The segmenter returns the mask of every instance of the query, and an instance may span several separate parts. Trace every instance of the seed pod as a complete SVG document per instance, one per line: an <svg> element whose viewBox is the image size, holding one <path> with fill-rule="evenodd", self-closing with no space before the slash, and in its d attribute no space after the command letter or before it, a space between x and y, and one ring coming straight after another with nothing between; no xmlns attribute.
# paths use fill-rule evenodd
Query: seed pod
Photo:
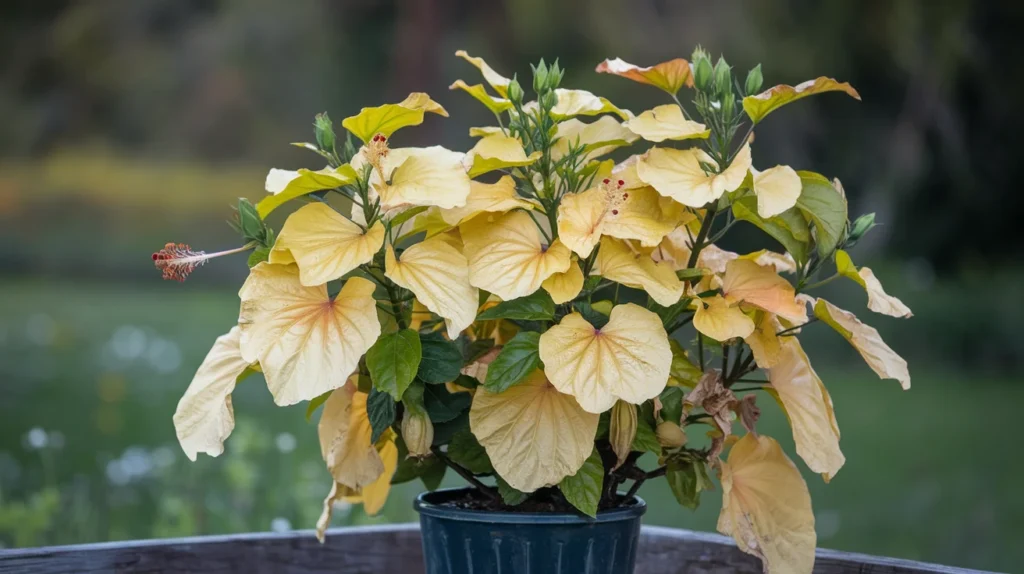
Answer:
<svg viewBox="0 0 1024 574"><path fill-rule="evenodd" d="M670 448L677 448L685 445L687 441L687 436L684 430L678 424L671 422L662 422L657 426L656 433L658 441L663 447Z"/></svg>
<svg viewBox="0 0 1024 574"><path fill-rule="evenodd" d="M637 410L635 406L619 399L613 407L611 413L609 432L609 439L613 450L617 458L615 468L621 467L632 450L632 445L635 438L637 426Z"/></svg>
<svg viewBox="0 0 1024 574"><path fill-rule="evenodd" d="M402 436L408 450L409 456L420 458L430 455L434 436L434 428L426 413L416 413L407 410L401 425Z"/></svg>

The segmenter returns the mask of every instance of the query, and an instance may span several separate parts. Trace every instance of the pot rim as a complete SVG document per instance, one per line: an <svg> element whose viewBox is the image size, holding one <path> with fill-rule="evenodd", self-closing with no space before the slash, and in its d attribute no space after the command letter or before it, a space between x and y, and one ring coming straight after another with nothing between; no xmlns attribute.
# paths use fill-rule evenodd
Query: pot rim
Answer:
<svg viewBox="0 0 1024 574"><path fill-rule="evenodd" d="M456 508L435 502L431 499L443 498L457 492L472 490L467 487L441 489L419 493L414 502L414 509L422 515L457 521L508 524L576 524L583 525L630 520L639 518L646 512L647 506L643 499L634 495L634 503L626 507L599 511L596 518L574 513L504 512Z"/></svg>

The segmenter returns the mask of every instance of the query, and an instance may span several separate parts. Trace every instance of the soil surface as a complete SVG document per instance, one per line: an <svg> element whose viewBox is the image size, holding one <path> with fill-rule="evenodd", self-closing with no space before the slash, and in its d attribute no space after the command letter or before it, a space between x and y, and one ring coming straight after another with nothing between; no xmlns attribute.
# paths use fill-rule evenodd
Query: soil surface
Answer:
<svg viewBox="0 0 1024 574"><path fill-rule="evenodd" d="M499 502L495 502L476 489L470 488L448 494L445 499L433 502L441 506L469 510L526 513L579 514L579 512L568 502L557 488L543 488L533 493L523 502L518 505L512 506ZM599 511L629 507L635 504L635 499L628 499L619 495L614 503L606 504L603 500Z"/></svg>

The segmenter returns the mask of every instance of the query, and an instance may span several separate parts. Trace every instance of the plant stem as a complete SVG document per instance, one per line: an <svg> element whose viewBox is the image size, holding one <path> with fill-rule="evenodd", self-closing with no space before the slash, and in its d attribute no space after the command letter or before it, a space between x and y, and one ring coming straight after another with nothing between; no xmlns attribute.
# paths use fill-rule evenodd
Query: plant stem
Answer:
<svg viewBox="0 0 1024 574"><path fill-rule="evenodd" d="M837 273L823 280L813 283L809 285L805 285L801 290L805 292L810 290L816 288L823 286L831 282L840 277L841 276Z"/></svg>
<svg viewBox="0 0 1024 574"><path fill-rule="evenodd" d="M481 482L470 472L466 469L450 460L437 446L431 448L432 453L436 456L447 466L453 470L478 490L486 497L493 502L503 504L501 497L494 488L486 485Z"/></svg>
<svg viewBox="0 0 1024 574"><path fill-rule="evenodd" d="M707 209L698 234L693 243L690 256L688 260L686 268L691 269L696 266L700 252L704 248L704 243L707 238L713 223L714 218L717 211L717 200ZM689 278L686 283L689 284Z"/></svg>
<svg viewBox="0 0 1024 574"><path fill-rule="evenodd" d="M642 485L646 480L662 476L666 474L667 470L667 466L662 466L652 471L648 472L642 477L636 480L626 494L627 499L631 498L636 495L636 494Z"/></svg>

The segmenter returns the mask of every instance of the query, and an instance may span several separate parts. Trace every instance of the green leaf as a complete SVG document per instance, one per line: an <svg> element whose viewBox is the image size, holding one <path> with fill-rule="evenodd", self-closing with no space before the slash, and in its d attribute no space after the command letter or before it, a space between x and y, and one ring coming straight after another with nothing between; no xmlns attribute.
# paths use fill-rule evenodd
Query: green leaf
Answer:
<svg viewBox="0 0 1024 574"><path fill-rule="evenodd" d="M417 375L417 368L421 366L422 349L418 333L410 328L382 335L366 353L366 364L375 388L390 394L394 401L398 401Z"/></svg>
<svg viewBox="0 0 1024 574"><path fill-rule="evenodd" d="M437 446L443 445L449 443L453 436L464 429L469 429L469 414L467 409L453 419L447 422L441 423L434 421L434 439L432 445ZM458 393L462 395L467 393Z"/></svg>
<svg viewBox="0 0 1024 574"><path fill-rule="evenodd" d="M690 360L686 351L676 339L670 339L670 347L672 351L672 360L670 368L670 380L678 385L693 389L698 383L703 374L699 367Z"/></svg>
<svg viewBox="0 0 1024 574"><path fill-rule="evenodd" d="M689 268L676 271L676 276L681 280L698 280L702 278L705 274L705 270L700 268Z"/></svg>
<svg viewBox="0 0 1024 574"><path fill-rule="evenodd" d="M581 512L591 517L596 517L603 486L604 468L600 455L595 448L579 470L574 475L565 477L559 484L559 488L568 502Z"/></svg>
<svg viewBox="0 0 1024 574"><path fill-rule="evenodd" d="M424 385L424 405L431 421L435 423L444 423L452 421L469 408L472 398L468 392L451 393L442 385ZM435 426L435 444L437 437L437 430Z"/></svg>
<svg viewBox="0 0 1024 574"><path fill-rule="evenodd" d="M604 327L609 322L609 317L594 309L591 304L585 301L574 302L574 307L594 328L599 329Z"/></svg>
<svg viewBox="0 0 1024 574"><path fill-rule="evenodd" d="M310 400L307 406L305 417L307 422L309 422L316 411L327 399L333 392L333 390L324 393Z"/></svg>
<svg viewBox="0 0 1024 574"><path fill-rule="evenodd" d="M399 462L396 471L391 480L392 485L399 484L420 478L428 490L435 490L439 485L445 473L446 466L436 455L422 458L408 457L408 451L403 441L400 439L395 442L398 449L398 458Z"/></svg>
<svg viewBox="0 0 1024 574"><path fill-rule="evenodd" d="M696 510L699 505L701 491L713 489L713 484L708 476L705 463L701 460L671 459L667 466L666 476L671 490L679 504L692 510Z"/></svg>
<svg viewBox="0 0 1024 574"><path fill-rule="evenodd" d="M638 417L636 433L632 447L632 451L650 452L659 455L661 454L661 446L657 439L655 430L651 424L643 417Z"/></svg>
<svg viewBox="0 0 1024 574"><path fill-rule="evenodd" d="M799 172L803 186L796 205L808 220L813 222L818 255L822 260L835 251L843 237L848 216L846 199L823 176L809 172Z"/></svg>
<svg viewBox="0 0 1024 574"><path fill-rule="evenodd" d="M791 209L777 216L766 219L761 218L757 212L755 196L748 196L736 200L732 205L733 214L737 219L751 223L778 241L794 258L799 263L806 262L808 257L808 243L810 235L806 222L798 213Z"/></svg>
<svg viewBox="0 0 1024 574"><path fill-rule="evenodd" d="M433 491L440 487L448 467L434 455L425 459L426 468L420 473L419 477L428 491Z"/></svg>
<svg viewBox="0 0 1024 574"><path fill-rule="evenodd" d="M488 367L484 387L491 393L500 393L523 380L540 367L541 363L538 350L540 333L525 331L521 331L514 336L502 349L495 359Z"/></svg>
<svg viewBox="0 0 1024 574"><path fill-rule="evenodd" d="M388 393L372 388L368 396L367 403L367 412L372 431L371 442L376 443L381 434L386 430L394 423L396 416L396 403Z"/></svg>
<svg viewBox="0 0 1024 574"><path fill-rule="evenodd" d="M662 321L664 327L669 328L683 312L687 311L692 299L688 297L684 297L679 301L667 307L662 306L652 301L650 309L657 314Z"/></svg>
<svg viewBox="0 0 1024 574"><path fill-rule="evenodd" d="M506 505L511 506L517 506L526 500L529 495L518 490L511 486L503 479L499 476L496 476L496 483L499 494Z"/></svg>
<svg viewBox="0 0 1024 574"><path fill-rule="evenodd" d="M417 206L408 208L391 219L390 223L392 230L397 230L402 224L423 212L427 211L430 208L426 206Z"/></svg>
<svg viewBox="0 0 1024 574"><path fill-rule="evenodd" d="M493 473L494 469L486 452L469 429L465 429L455 434L448 445L447 453L449 458L453 461L474 474L484 474Z"/></svg>
<svg viewBox="0 0 1024 574"><path fill-rule="evenodd" d="M659 396L662 407L660 413L663 420L679 424L681 423L683 407L683 398L685 394L681 387L666 387Z"/></svg>
<svg viewBox="0 0 1024 574"><path fill-rule="evenodd" d="M263 220L274 210L288 201L316 191L320 191L340 187L354 183L359 177L350 165L346 164L336 168L327 167L317 171L305 169L299 169L294 178L286 183L282 189L261 199L256 206L260 216Z"/></svg>
<svg viewBox="0 0 1024 574"><path fill-rule="evenodd" d="M453 381L459 376L463 363L463 357L458 347L453 343L444 339L437 335L422 335L420 339L422 347L422 357L416 377L426 383L431 385L442 384Z"/></svg>
<svg viewBox="0 0 1024 574"><path fill-rule="evenodd" d="M270 248L265 247L261 247L255 249L250 255L247 262L248 267L251 268L262 262L268 261L269 258Z"/></svg>
<svg viewBox="0 0 1024 574"><path fill-rule="evenodd" d="M485 354L492 349L495 345L494 339L487 338L489 339L478 339L467 344L463 349L463 358L464 364L471 363Z"/></svg>
<svg viewBox="0 0 1024 574"><path fill-rule="evenodd" d="M555 306L549 294L543 290L539 290L532 294L521 298L501 302L497 305L486 310L478 316L478 320L512 319L517 320L550 320L554 319Z"/></svg>

